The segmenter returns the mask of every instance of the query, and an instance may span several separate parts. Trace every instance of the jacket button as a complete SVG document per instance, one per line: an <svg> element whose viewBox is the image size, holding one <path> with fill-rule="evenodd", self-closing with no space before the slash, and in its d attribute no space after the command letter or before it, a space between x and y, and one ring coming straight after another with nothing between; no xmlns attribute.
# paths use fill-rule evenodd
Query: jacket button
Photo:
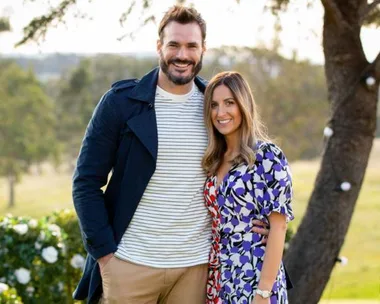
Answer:
<svg viewBox="0 0 380 304"><path fill-rule="evenodd" d="M151 104L150 102L149 107L151 109L154 107L152 102Z"/></svg>

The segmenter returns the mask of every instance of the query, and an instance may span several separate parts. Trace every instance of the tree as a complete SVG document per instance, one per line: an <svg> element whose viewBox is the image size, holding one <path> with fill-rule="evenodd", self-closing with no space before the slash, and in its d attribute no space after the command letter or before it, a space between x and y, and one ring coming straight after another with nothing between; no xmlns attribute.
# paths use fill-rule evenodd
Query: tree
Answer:
<svg viewBox="0 0 380 304"><path fill-rule="evenodd" d="M325 147L320 168L306 213L286 255L285 259L295 285L295 292L289 294L291 303L317 303L327 283L346 235L363 180L376 129L376 113L380 75L380 53L372 63L366 59L360 37L360 31L363 26L373 23L380 23L380 0L374 0L370 3L366 0L321 0L324 9L323 46L325 61L325 70L331 114L329 126L334 132L332 136L325 139ZM73 0L61 1L61 7L54 9L44 18L36 18L25 29L25 38L21 42L40 37L52 22L64 16L68 7L76 1ZM274 13L285 11L290 0L270 0L270 7ZM349 182L350 188L347 192L340 189L341 182ZM144 0L142 5L149 6L152 1ZM305 1L308 6L314 1Z"/></svg>
<svg viewBox="0 0 380 304"><path fill-rule="evenodd" d="M7 18L3 17L0 16L0 33L3 32L9 31L11 29L10 26L9 20Z"/></svg>
<svg viewBox="0 0 380 304"><path fill-rule="evenodd" d="M0 62L0 170L0 175L7 177L9 184L9 201L8 206L13 207L15 203L15 184L19 179L22 173L27 171L32 164L41 162L50 156L57 156L57 147L54 135L53 128L55 119L53 113L53 105L44 92L32 72L25 72L13 62Z"/></svg>
<svg viewBox="0 0 380 304"><path fill-rule="evenodd" d="M55 108L57 120L56 131L58 140L64 143L64 151L70 162L74 158L77 156L81 140L83 136L85 128L91 116L94 105L95 98L93 98L90 88L92 78L88 60L84 60L70 74L59 81L58 85L60 85L56 102Z"/></svg>

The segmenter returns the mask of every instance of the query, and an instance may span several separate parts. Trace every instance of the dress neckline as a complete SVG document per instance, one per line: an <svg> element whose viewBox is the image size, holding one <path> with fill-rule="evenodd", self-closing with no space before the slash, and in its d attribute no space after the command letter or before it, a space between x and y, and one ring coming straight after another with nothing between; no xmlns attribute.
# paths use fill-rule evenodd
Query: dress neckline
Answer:
<svg viewBox="0 0 380 304"><path fill-rule="evenodd" d="M219 190L219 189L226 181L230 175L231 171L232 171L237 168L241 164L233 164L227 172L219 183L218 185L218 179L217 174L213 174L211 177L212 180L214 184L215 188L215 189Z"/></svg>

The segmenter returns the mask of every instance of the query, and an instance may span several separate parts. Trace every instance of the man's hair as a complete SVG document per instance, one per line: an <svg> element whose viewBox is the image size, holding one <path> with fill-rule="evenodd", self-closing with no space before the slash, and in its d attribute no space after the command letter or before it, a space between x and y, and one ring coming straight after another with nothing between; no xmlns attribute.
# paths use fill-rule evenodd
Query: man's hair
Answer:
<svg viewBox="0 0 380 304"><path fill-rule="evenodd" d="M162 42L164 34L164 29L170 22L174 21L183 24L196 23L200 26L202 37L203 45L206 38L206 23L200 14L196 9L179 5L175 5L169 9L165 14L160 23L158 30L158 34Z"/></svg>

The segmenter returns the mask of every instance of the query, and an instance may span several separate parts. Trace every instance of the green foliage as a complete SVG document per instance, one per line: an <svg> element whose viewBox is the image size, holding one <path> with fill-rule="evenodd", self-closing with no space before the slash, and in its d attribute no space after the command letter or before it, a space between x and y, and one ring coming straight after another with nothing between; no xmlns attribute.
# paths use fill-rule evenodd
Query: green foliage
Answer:
<svg viewBox="0 0 380 304"><path fill-rule="evenodd" d="M63 243L65 244L66 256L63 262L65 270L65 275L63 278L66 290L68 295L72 294L81 276L82 272L82 267L78 267L81 265L81 257L85 257L86 253L83 246L79 225L77 217L75 213L71 210L66 209L61 211L55 211L52 215L48 217L48 222L53 223L60 227L65 233ZM79 263L76 267L73 267L73 263Z"/></svg>
<svg viewBox="0 0 380 304"><path fill-rule="evenodd" d="M0 260L5 261L0 266L1 280L11 287L16 288L24 303L72 303L72 292L80 277L85 253L82 246L78 223L72 211L63 210L48 217L43 218L38 221L30 218L6 216L0 220Z"/></svg>
<svg viewBox="0 0 380 304"><path fill-rule="evenodd" d="M39 17L34 18L23 30L24 36L21 41L17 42L17 46L24 44L31 40L36 40L43 39L45 36L49 27L53 26L57 23L63 22L65 16L69 8L74 4L75 4L76 0L62 0L57 7L51 7L48 13ZM29 0L32 1L36 0Z"/></svg>
<svg viewBox="0 0 380 304"><path fill-rule="evenodd" d="M5 303L21 304L21 298L24 303L73 303L71 296L73 291L81 276L85 253L82 243L77 217L73 211L65 209L55 212L51 215L37 220L26 217L16 217L8 215L0 219L0 260L5 261L0 266L1 277L0 282L0 304ZM293 235L293 229L289 227L286 236L287 245ZM13 288L1 292L5 284ZM21 297L17 297L16 289Z"/></svg>
<svg viewBox="0 0 380 304"><path fill-rule="evenodd" d="M8 176L10 175L18 177L21 173L26 171L32 163L41 162L51 155L57 155L57 147L53 128L55 120L53 109L53 104L44 91L32 72L23 70L15 64L11 62L1 62L0 67L0 100L3 100L0 104L0 174Z"/></svg>
<svg viewBox="0 0 380 304"><path fill-rule="evenodd" d="M8 18L2 17L0 15L0 33L3 32L9 31L11 29L10 25L9 20Z"/></svg>
<svg viewBox="0 0 380 304"><path fill-rule="evenodd" d="M58 147L53 128L55 121L53 108L53 104L43 90L41 85L37 80L31 71L24 71L17 65L10 61L0 61L0 68L0 115L0 175L8 177L10 186L9 205L11 208L14 204L14 183L19 180L22 173L26 172L33 163L40 163L52 155L57 161L58 153Z"/></svg>
<svg viewBox="0 0 380 304"><path fill-rule="evenodd" d="M21 298L17 295L17 291L13 288L9 288L9 286L5 284L0 282L0 304L22 304Z"/></svg>

